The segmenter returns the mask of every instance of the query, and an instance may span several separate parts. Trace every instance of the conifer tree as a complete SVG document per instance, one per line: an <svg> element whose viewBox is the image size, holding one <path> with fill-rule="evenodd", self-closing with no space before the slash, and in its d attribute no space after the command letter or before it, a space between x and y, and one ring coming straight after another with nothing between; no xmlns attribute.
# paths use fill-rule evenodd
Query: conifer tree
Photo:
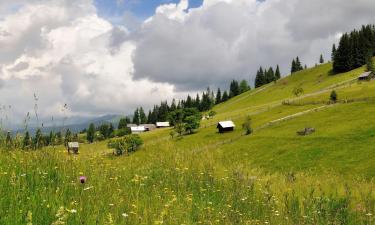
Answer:
<svg viewBox="0 0 375 225"><path fill-rule="evenodd" d="M135 124L139 125L140 123L140 117L139 110L137 107L135 111L134 110L133 118L133 122L132 120L133 124Z"/></svg>
<svg viewBox="0 0 375 225"><path fill-rule="evenodd" d="M279 80L281 77L281 75L279 66L278 64L275 72L275 80Z"/></svg>
<svg viewBox="0 0 375 225"><path fill-rule="evenodd" d="M336 51L336 45L334 44L333 43L331 55L331 59L333 62L335 57Z"/></svg>
<svg viewBox="0 0 375 225"><path fill-rule="evenodd" d="M23 141L22 147L24 148L22 149L28 149L30 147L31 143L30 139L30 135L28 131L26 131Z"/></svg>
<svg viewBox="0 0 375 225"><path fill-rule="evenodd" d="M324 63L324 59L322 53L320 56L319 63L322 64Z"/></svg>
<svg viewBox="0 0 375 225"><path fill-rule="evenodd" d="M222 98L222 102L224 102L228 100L229 99L229 95L228 95L227 91L224 91Z"/></svg>
<svg viewBox="0 0 375 225"><path fill-rule="evenodd" d="M250 90L250 87L247 81L246 80L242 80L240 83L239 87L240 89L240 93L242 93L246 92Z"/></svg>
<svg viewBox="0 0 375 225"><path fill-rule="evenodd" d="M140 124L144 124L147 123L147 118L144 111L142 107L140 107L139 112L139 120Z"/></svg>
<svg viewBox="0 0 375 225"><path fill-rule="evenodd" d="M86 137L88 142L91 143L95 142L94 141L95 135L95 126L92 122L89 126L89 127L87 131L87 137Z"/></svg>
<svg viewBox="0 0 375 225"><path fill-rule="evenodd" d="M240 94L240 90L239 86L238 81L234 80L233 79L230 85L230 94L229 92L230 97L234 97Z"/></svg>
<svg viewBox="0 0 375 225"><path fill-rule="evenodd" d="M215 103L217 104L221 103L222 100L221 91L219 87L216 94L216 98Z"/></svg>
<svg viewBox="0 0 375 225"><path fill-rule="evenodd" d="M295 73L297 71L296 68L296 64L295 59L293 59L291 67L291 73Z"/></svg>

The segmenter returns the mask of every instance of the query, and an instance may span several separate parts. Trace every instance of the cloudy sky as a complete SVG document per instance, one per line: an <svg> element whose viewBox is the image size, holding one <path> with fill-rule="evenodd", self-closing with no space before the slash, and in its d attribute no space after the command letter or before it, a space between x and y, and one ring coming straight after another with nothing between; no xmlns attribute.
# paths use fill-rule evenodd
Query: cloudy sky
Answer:
<svg viewBox="0 0 375 225"><path fill-rule="evenodd" d="M259 65L268 66L279 64L285 76L292 58L298 55L305 64L314 65L318 60L321 53L329 60L332 43L336 42L342 32L349 31L363 24L375 23L375 0L268 0L264 1L250 0L88 0L0 0L0 105L4 106L0 112L12 120L21 120L28 111L32 112L35 104L34 93L36 94L39 114L43 118L63 115L62 106L67 103L69 109L64 111L70 116L86 116L113 113L127 114L132 112L134 108L141 105L147 108L163 99L179 98L187 94L203 90L206 86L223 88L234 78L252 80Z"/></svg>

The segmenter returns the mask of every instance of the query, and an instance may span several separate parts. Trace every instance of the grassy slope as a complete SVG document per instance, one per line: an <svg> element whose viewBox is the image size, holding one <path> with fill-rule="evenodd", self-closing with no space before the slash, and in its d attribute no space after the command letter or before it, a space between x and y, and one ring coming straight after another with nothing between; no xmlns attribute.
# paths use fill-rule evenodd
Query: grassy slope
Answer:
<svg viewBox="0 0 375 225"><path fill-rule="evenodd" d="M266 87L245 93L215 107L217 115L214 119L202 122L202 126L196 134L170 140L169 136L170 128L142 134L145 144L142 149L128 157L113 157L105 142L82 145L79 156L69 156L62 147L26 153L20 151L0 153L0 215L0 224L26 224L29 220L36 224L50 224L59 220L72 224L260 224L273 224L372 224L375 205L374 186L373 180L374 176L375 112L375 105L371 102L359 102L347 104L337 104L317 112L313 112L266 126L271 121L325 105L323 103L311 104L312 101L327 100L332 87L356 77L363 69L329 77L330 63L294 74ZM372 96L375 91L375 82L336 87L339 97L358 98ZM215 127L217 120L231 118L238 125L234 133L218 134ZM246 115L251 115L255 132L252 136L242 136L240 125ZM307 126L315 127L318 132L306 137L298 137L295 132ZM293 97L292 88L302 86L306 94L298 98ZM77 179L80 175L86 175L89 181L84 185L78 184ZM300 105L281 105L284 99L295 100Z"/></svg>

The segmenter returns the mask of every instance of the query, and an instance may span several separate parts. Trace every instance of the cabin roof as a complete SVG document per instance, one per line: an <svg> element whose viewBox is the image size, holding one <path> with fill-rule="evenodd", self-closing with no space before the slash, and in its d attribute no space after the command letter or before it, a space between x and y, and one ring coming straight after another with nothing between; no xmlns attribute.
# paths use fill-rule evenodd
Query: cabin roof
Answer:
<svg viewBox="0 0 375 225"><path fill-rule="evenodd" d="M157 122L156 125L158 127L169 127L170 125L170 123L168 122Z"/></svg>
<svg viewBox="0 0 375 225"><path fill-rule="evenodd" d="M369 77L372 73L373 72L366 72L362 74L357 78L365 78Z"/></svg>
<svg viewBox="0 0 375 225"><path fill-rule="evenodd" d="M71 148L79 148L79 143L77 142L68 142L68 147Z"/></svg>
<svg viewBox="0 0 375 225"><path fill-rule="evenodd" d="M235 123L234 125L233 121L222 121L218 123L218 126L221 126L223 128L228 128L235 127Z"/></svg>
<svg viewBox="0 0 375 225"><path fill-rule="evenodd" d="M135 127L131 127L131 131L134 132L141 132L145 131L145 127L143 126L137 126Z"/></svg>

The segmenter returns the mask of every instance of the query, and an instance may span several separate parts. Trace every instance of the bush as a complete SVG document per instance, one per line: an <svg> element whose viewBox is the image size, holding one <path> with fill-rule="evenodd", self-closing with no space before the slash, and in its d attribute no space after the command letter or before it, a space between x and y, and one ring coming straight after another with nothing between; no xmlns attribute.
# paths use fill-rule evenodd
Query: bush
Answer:
<svg viewBox="0 0 375 225"><path fill-rule="evenodd" d="M119 129L115 131L115 136L118 137L122 137L131 133L130 129L126 127L126 128Z"/></svg>
<svg viewBox="0 0 375 225"><path fill-rule="evenodd" d="M330 95L330 99L332 102L336 102L338 97L337 94L335 90L333 90Z"/></svg>
<svg viewBox="0 0 375 225"><path fill-rule="evenodd" d="M243 124L242 125L242 126L244 130L246 135L248 135L252 134L253 131L251 125L251 120L250 116L247 116Z"/></svg>
<svg viewBox="0 0 375 225"><path fill-rule="evenodd" d="M143 144L143 140L141 139L139 135L129 135L120 139L110 140L108 143L108 147L112 149L115 149L115 155L123 155L124 153L127 154L133 152L134 152Z"/></svg>

